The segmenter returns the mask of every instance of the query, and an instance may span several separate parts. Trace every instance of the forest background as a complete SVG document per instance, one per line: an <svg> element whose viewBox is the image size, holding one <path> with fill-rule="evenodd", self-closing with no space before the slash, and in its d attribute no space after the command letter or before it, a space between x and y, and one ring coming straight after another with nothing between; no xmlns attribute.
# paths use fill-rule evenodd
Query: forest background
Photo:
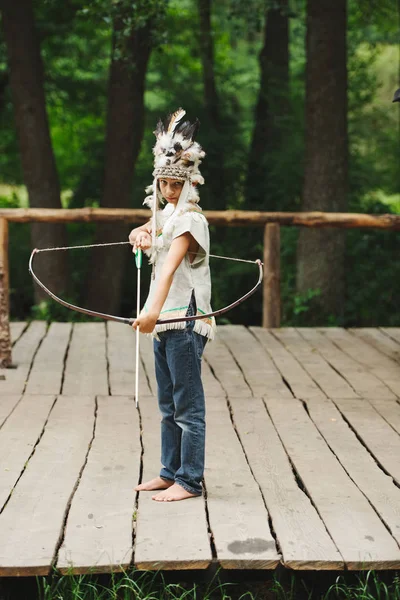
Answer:
<svg viewBox="0 0 400 600"><path fill-rule="evenodd" d="M277 211L317 210L379 214L400 212L400 105L391 102L400 78L399 34L400 28L400 3L396 0L208 0L94 0L90 2L79 0L1 0L0 69L0 208L33 206L74 208L86 206L142 207L145 187L151 183L153 132L157 120L183 105L190 120L198 116L201 123L198 139L208 153L201 168L207 184L200 189L202 208ZM344 230L281 227L282 325L400 326L400 236L396 232L367 229ZM128 317L136 306L135 267L129 246L43 254L38 272L47 286L76 304ZM12 318L81 319L82 315L63 309L34 289L27 268L30 248L125 241L130 228L116 224L72 224L10 224L10 302ZM252 287L256 273L249 265L215 260L211 263L213 282L213 309L223 307ZM254 259L262 256L262 228L224 228L211 226L212 254ZM226 323L261 324L262 305L258 294L227 315ZM143 279L143 295L148 285L149 270Z"/></svg>

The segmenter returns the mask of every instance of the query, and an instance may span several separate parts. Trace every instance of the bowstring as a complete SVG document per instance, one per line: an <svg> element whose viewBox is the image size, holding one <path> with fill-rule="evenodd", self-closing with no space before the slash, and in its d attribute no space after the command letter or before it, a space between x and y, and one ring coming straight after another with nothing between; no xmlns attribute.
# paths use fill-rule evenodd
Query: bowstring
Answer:
<svg viewBox="0 0 400 600"><path fill-rule="evenodd" d="M130 244L130 241L121 241L119 242L103 243L84 245L69 246L61 247L57 247L37 249L36 250L37 253L41 252L52 251L61 251L79 249L88 249L90 248L123 245ZM210 254L208 255L210 258L214 258L226 260L232 260L232 261L248 263L252 264L257 263L257 260L252 260L244 259L233 257L228 257ZM201 254L193 252L188 252L188 254L194 254L198 256L206 256L206 254Z"/></svg>

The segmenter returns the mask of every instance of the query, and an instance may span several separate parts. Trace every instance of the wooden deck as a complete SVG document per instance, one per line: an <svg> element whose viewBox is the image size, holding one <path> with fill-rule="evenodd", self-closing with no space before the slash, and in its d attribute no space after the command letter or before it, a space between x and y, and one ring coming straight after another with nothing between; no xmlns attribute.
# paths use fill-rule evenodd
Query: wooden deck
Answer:
<svg viewBox="0 0 400 600"><path fill-rule="evenodd" d="M151 341L142 336L139 411L133 402L135 338L129 327L113 323L75 323L12 323L14 369L3 371L0 385L0 576L46 574L55 566L63 572L106 572L134 565L143 569L205 569L213 562L225 569L273 569L280 563L291 569L399 569L400 559L400 329L263 329L220 325L218 339L206 348L203 369L207 401L207 451L204 498L165 504L152 501L149 493L135 494L135 483L159 473L159 420Z"/></svg>

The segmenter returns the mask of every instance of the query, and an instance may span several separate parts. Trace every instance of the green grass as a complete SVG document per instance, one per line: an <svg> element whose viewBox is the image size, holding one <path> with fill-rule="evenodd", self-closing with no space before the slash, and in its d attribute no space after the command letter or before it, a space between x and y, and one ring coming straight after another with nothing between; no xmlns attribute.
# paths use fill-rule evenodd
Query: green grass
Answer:
<svg viewBox="0 0 400 600"><path fill-rule="evenodd" d="M220 580L228 578L235 579L234 574L221 571L208 583L194 582L193 578L179 583L167 581L179 577L178 573L166 574L140 571L136 571L107 575L68 575L37 578L37 600L44 600L400 600L400 578L397 572L378 572L368 571L356 573L349 572L335 577L334 572L295 572L283 570L278 573L264 573L258 574L259 581L246 581L247 574L240 575L241 580L234 583Z"/></svg>
<svg viewBox="0 0 400 600"><path fill-rule="evenodd" d="M75 576L71 575L49 578L37 578L39 600L212 600L216 599L229 600L235 598L242 600L255 600L251 591L232 595L233 588L238 587L234 584L223 583L213 580L208 584L188 583L167 583L162 574L156 573L135 571L131 573L113 574L106 578L87 575Z"/></svg>

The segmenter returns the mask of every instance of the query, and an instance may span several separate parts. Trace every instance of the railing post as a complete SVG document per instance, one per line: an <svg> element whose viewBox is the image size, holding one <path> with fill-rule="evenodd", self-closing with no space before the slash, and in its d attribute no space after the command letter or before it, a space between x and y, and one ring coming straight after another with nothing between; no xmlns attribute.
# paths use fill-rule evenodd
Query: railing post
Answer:
<svg viewBox="0 0 400 600"><path fill-rule="evenodd" d="M8 256L8 221L4 218L0 218L0 367L5 368L10 367L12 362L11 349L11 339L9 321L9 279Z"/></svg>
<svg viewBox="0 0 400 600"><path fill-rule="evenodd" d="M280 283L280 225L276 223L266 223L264 230L264 261L263 300L263 321L262 326L266 328L280 328L281 310Z"/></svg>

